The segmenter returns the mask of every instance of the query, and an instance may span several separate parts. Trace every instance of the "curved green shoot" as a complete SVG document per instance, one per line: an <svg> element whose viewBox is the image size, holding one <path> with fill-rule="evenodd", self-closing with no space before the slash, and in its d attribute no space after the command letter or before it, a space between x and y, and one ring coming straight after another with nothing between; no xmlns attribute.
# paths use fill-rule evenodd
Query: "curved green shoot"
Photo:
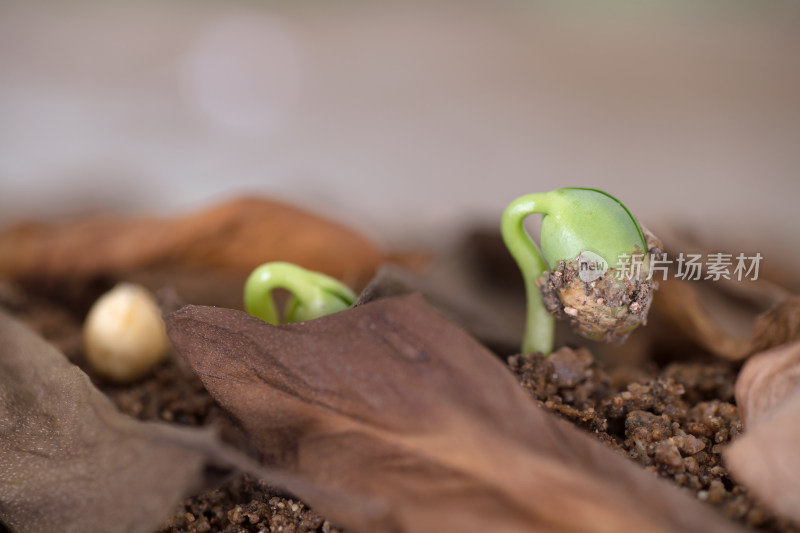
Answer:
<svg viewBox="0 0 800 533"><path fill-rule="evenodd" d="M536 282L549 267L538 247L530 238L523 225L525 218L534 213L546 214L549 210L547 193L541 194L528 194L513 201L504 211L501 224L501 231L504 242L522 272L526 291L526 327L522 344L522 354L539 352L547 356L553 351L555 320L546 310L537 286Z"/></svg>
<svg viewBox="0 0 800 533"><path fill-rule="evenodd" d="M308 270L288 262L272 262L260 266L253 271L245 283L244 294L245 309L248 313L269 323L277 325L281 321L274 302L272 293L274 289L286 289L292 294L283 313L285 322L298 322L314 319L346 309L355 301L356 297L352 290L337 280L321 273Z"/></svg>

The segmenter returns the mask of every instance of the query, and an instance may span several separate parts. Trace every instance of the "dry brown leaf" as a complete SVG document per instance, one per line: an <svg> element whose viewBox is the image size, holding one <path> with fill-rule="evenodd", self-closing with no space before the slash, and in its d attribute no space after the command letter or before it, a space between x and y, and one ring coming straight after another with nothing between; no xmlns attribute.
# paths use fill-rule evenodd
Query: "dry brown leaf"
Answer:
<svg viewBox="0 0 800 533"><path fill-rule="evenodd" d="M800 342L793 342L750 357L736 381L736 400L747 431L729 447L725 454L727 466L734 476L747 487L766 505L779 514L800 523L800 479L796 476L800 468L800 451L797 445L800 440Z"/></svg>
<svg viewBox="0 0 800 533"><path fill-rule="evenodd" d="M179 445L172 441L186 437L187 433L166 426L137 422L118 413L107 398L92 386L87 376L43 340L4 313L0 313L0 480L0 520L15 532L52 530L81 532L98 531L152 531L179 499L203 484L204 454ZM207 446L212 439L211 435L191 433L193 438Z"/></svg>
<svg viewBox="0 0 800 533"><path fill-rule="evenodd" d="M244 279L257 266L267 261L284 260L328 274L354 287L361 287L372 277L382 259L378 249L366 239L349 229L297 208L265 199L243 198L179 218L127 217L116 215L91 216L61 223L26 223L0 232L0 276L16 281L55 282L62 280L78 280L82 282L100 277L123 278L144 282L150 286L161 284L170 273L173 281L184 282L189 289L200 292L212 290L214 283L223 283L225 290L217 290L202 299L188 298L189 301L206 301L227 293L239 297Z"/></svg>
<svg viewBox="0 0 800 533"><path fill-rule="evenodd" d="M748 350L751 353L761 352L782 344L800 340L800 296L794 296L787 299L757 318L755 324L755 330L750 342Z"/></svg>
<svg viewBox="0 0 800 533"><path fill-rule="evenodd" d="M698 288L689 282L678 280L665 281L656 298L653 309L657 317L663 318L684 335L716 356L732 360L741 360L754 353L800 339L800 296L788 297L764 313L753 317L754 323L753 334L746 336L733 334L723 327L719 318L709 311Z"/></svg>
<svg viewBox="0 0 800 533"><path fill-rule="evenodd" d="M744 425L747 429L761 421L768 419L772 411L786 400L800 386L800 342L794 342L754 355L745 363L736 380L735 389L736 402Z"/></svg>
<svg viewBox="0 0 800 533"><path fill-rule="evenodd" d="M743 359L754 353L800 338L800 318L791 318L800 302L787 287L796 287L799 278L790 270L785 269L779 262L764 260L760 266L757 281L746 277L742 280L728 279L689 281L678 278L675 258L682 253L696 254L707 259L711 253L723 252L735 257L740 253L755 255L756 249L741 250L744 243L716 242L711 246L689 232L666 224L659 228L658 234L663 239L668 256L673 259L668 280L661 282L661 288L656 295L651 315L653 328L658 344L676 344L666 349L674 351L681 349L680 342L688 341L719 357L735 361ZM757 242L762 257L773 257L778 250L770 241ZM659 335L658 328L667 334ZM786 327L775 327L782 323Z"/></svg>
<svg viewBox="0 0 800 533"><path fill-rule="evenodd" d="M747 356L747 338L733 335L723 328L716 317L707 311L700 293L690 282L671 279L667 281L658 282L662 285L655 297L653 305L653 313L656 319L663 317L672 327L690 340L698 344L711 353L718 356L731 359L738 359Z"/></svg>
<svg viewBox="0 0 800 533"><path fill-rule="evenodd" d="M275 327L235 310L189 306L167 317L168 331L175 346L196 370L213 396L240 420L257 441L266 459L307 475L320 486L375 503L373 509L385 509L382 531L605 532L731 532L739 529L679 491L577 429L538 408L524 392L507 368L481 345L429 307L418 295L383 299L307 323ZM371 531L359 515L303 492L297 493L323 513L355 531Z"/></svg>
<svg viewBox="0 0 800 533"><path fill-rule="evenodd" d="M795 522L800 524L800 483L796 473L800 471L800 455L797 444L800 440L800 392L796 391L772 413L769 419L757 425L733 443L725 452L726 465L734 477L745 486L766 506L776 513Z"/></svg>
<svg viewBox="0 0 800 533"><path fill-rule="evenodd" d="M4 526L15 533L51 531L80 533L147 532L154 531L181 498L219 480L220 473L237 468L269 479L286 487L303 486L302 481L255 465L253 461L225 446L210 432L137 421L119 413L107 398L93 386L86 375L46 342L4 312L0 312L0 531Z"/></svg>

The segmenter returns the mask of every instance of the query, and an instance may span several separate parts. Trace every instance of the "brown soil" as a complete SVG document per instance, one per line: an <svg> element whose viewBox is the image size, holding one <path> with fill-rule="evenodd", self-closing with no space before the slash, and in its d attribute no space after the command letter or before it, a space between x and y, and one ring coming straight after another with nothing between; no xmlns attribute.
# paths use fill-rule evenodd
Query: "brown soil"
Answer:
<svg viewBox="0 0 800 533"><path fill-rule="evenodd" d="M735 521L759 531L800 532L800 528L776 518L731 479L721 460L720 449L743 430L733 400L734 369L728 364L673 363L662 369L636 369L633 380L620 371L611 376L598 367L588 350L561 350L548 359L512 357L507 361L520 382L542 406L595 435L598 439L705 501ZM183 501L163 525L159 532L336 532L336 527L302 503L248 476L237 477L220 488ZM159 420L182 425L216 425L226 439L245 447L247 441L187 367L174 356L162 363L151 375L132 385L118 386L95 379L96 383L122 411L141 420ZM66 353L71 360L83 366L80 342L80 320L58 304L0 284L0 306L11 311Z"/></svg>
<svg viewBox="0 0 800 533"><path fill-rule="evenodd" d="M589 431L600 440L661 476L675 483L737 522L759 531L798 532L800 528L771 514L730 477L721 459L721 449L743 430L734 401L733 390L735 373L729 363L673 363L660 370L654 370L632 381L625 379L623 373L612 377L598 367L587 349L575 351L565 349L556 352L547 359L538 354L530 358L514 356L507 361L521 383L544 408Z"/></svg>

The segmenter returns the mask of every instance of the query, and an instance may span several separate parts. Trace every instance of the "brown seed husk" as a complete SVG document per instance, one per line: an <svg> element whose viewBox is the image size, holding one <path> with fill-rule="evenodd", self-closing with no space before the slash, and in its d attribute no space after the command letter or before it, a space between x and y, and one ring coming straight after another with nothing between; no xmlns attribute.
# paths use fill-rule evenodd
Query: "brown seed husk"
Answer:
<svg viewBox="0 0 800 533"><path fill-rule="evenodd" d="M579 263L577 258L567 262L562 260L552 272L546 271L537 282L545 306L549 313L561 319L568 319L575 330L585 337L596 340L624 342L633 330L646 323L654 292L658 289L658 282L648 278L651 258L661 258L662 243L651 233L642 227L649 248L639 272L630 276L612 267L596 279L588 282L579 277Z"/></svg>
<svg viewBox="0 0 800 533"><path fill-rule="evenodd" d="M578 262L574 260L567 263L562 260L553 272L545 272L538 282L543 301L548 312L561 319L569 319L573 327L585 337L597 340L624 342L636 327L646 323L646 319L652 300L653 292L658 288L658 283L652 280L626 279L618 280L615 276L615 269L609 269L602 277L590 282L582 281L578 274Z"/></svg>

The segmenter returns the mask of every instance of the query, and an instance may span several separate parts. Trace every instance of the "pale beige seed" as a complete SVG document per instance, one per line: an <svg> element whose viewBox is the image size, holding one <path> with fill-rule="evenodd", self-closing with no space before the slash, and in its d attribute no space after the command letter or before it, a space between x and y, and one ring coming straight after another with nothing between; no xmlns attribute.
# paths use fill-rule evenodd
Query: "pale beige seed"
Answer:
<svg viewBox="0 0 800 533"><path fill-rule="evenodd" d="M121 283L97 300L92 307L84 323L83 336L85 355L93 370L103 377L118 382L128 382L136 380L151 371L167 352L169 344L159 309L153 296L143 287L128 283Z"/></svg>

